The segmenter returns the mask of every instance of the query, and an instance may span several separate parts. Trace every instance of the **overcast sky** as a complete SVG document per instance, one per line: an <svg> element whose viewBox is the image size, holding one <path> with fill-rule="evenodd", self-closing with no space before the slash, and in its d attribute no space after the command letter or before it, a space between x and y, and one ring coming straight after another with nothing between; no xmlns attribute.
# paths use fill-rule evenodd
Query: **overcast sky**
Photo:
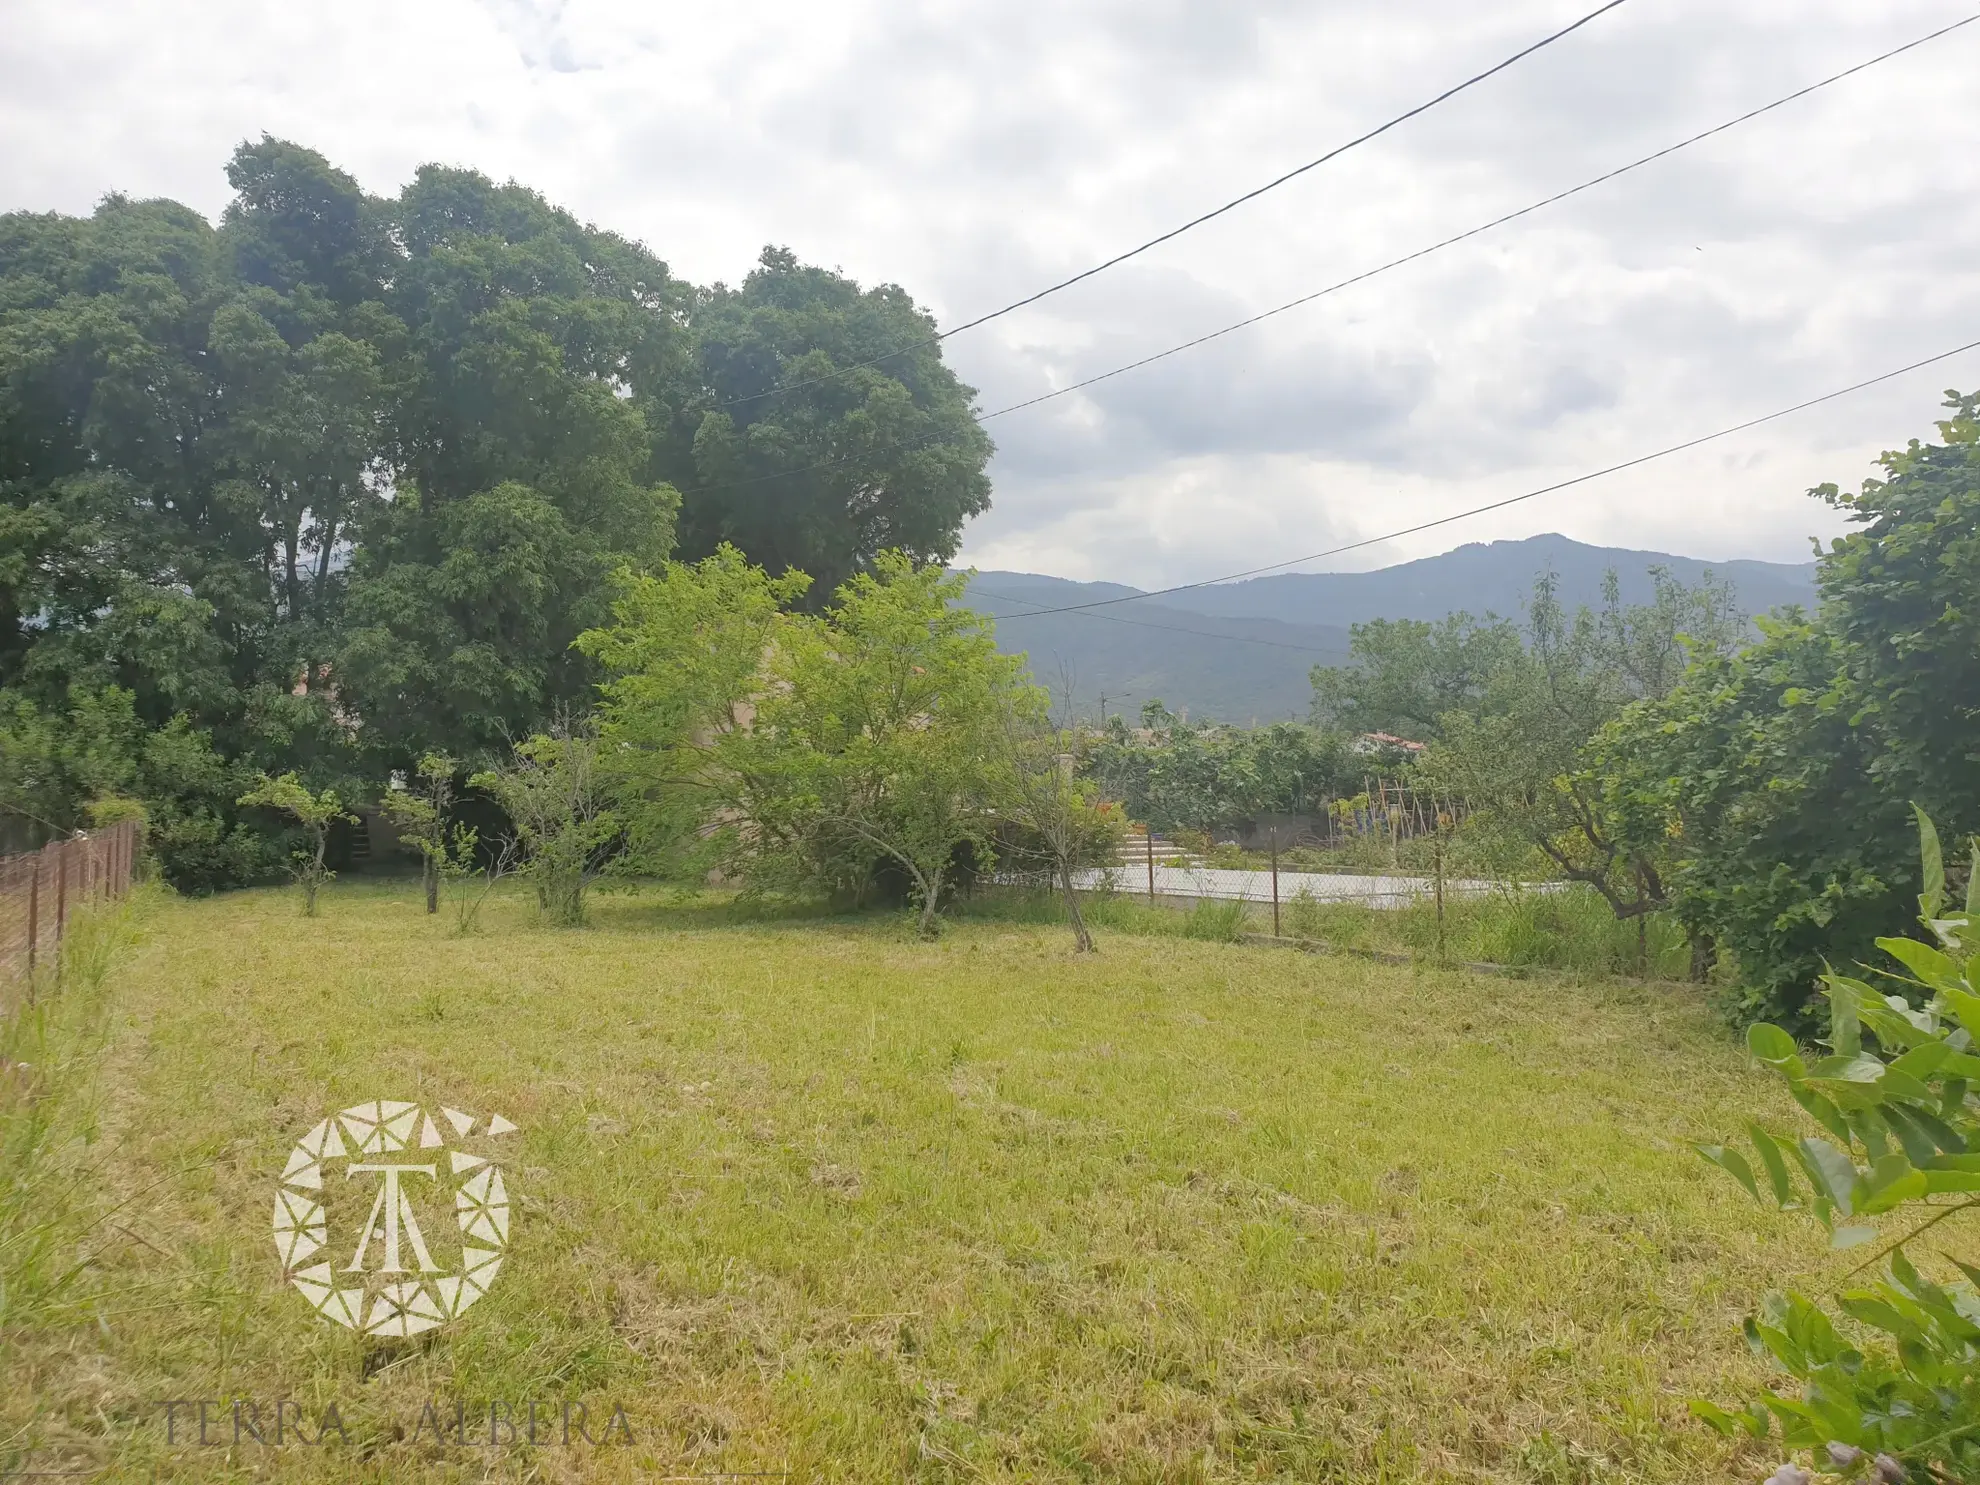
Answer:
<svg viewBox="0 0 1980 1485"><path fill-rule="evenodd" d="M1306 161L1593 8L1594 0L1428 0L1239 4L1229 0L970 0L660 6L637 0L345 0L336 7L225 0L167 6L127 0L5 0L0 52L0 208L85 212L107 191L171 196L217 216L232 146L265 131L310 144L384 194L432 159L521 180L587 219L643 240L686 278L737 281L769 242L869 281L896 281L952 324L1073 272ZM1980 337L1980 23L1549 211L1202 349L992 423L995 506L966 531L963 557L978 564L1155 586L1285 559L1445 514L1630 457ZM1603 171L1964 15L1974 0L1633 0L1573 36L1381 139L1092 282L948 343L947 353L990 411L1315 289ZM1980 351L1832 405L1635 472L1312 567L1371 567L1477 540L1544 532L1707 557L1806 560L1809 536L1842 529L1805 488L1861 480L1878 450L1931 434L1941 388L1980 386Z"/></svg>

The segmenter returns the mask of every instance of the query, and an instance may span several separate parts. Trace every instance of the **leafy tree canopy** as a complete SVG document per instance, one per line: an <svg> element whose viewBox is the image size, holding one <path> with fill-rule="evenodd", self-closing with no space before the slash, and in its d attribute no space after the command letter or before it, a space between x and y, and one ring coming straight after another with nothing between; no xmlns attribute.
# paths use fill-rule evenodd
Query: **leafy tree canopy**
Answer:
<svg viewBox="0 0 1980 1485"><path fill-rule="evenodd" d="M928 558L951 554L963 519L987 504L987 443L934 345L889 355L933 330L902 289L870 289L772 252L739 290L694 288L640 244L579 222L529 190L458 169L424 166L396 197L376 198L314 151L267 137L237 149L227 169L235 195L217 227L178 203L108 197L92 216L0 215L0 684L14 728L97 728L98 699L114 691L143 735L176 725L233 770L298 774L354 798L434 749L475 763L588 699L598 671L572 641L607 620L618 584L658 570L682 529L696 557L729 539L757 563L843 582L891 545ZM77 816L100 771L39 769L36 797L56 815ZM198 804L225 838L238 818L240 779L229 774ZM135 741L117 775L148 787Z"/></svg>
<svg viewBox="0 0 1980 1485"><path fill-rule="evenodd" d="M1861 528L1835 540L1819 563L1820 610L1813 619L1787 615L1765 623L1762 642L1738 655L1702 662L1666 698L1632 707L1605 732L1591 760L1628 804L1627 829L1671 854L1671 902L1694 933L1711 933L1734 952L1744 988L1729 1008L1740 1019L1768 1018L1799 1027L1821 973L1872 960L1877 928L1900 917L1910 866L1909 819L1915 803L1960 837L1980 828L1980 601L1980 397L1952 393L1938 446L1917 443L1882 458L1885 474L1849 497L1826 485L1811 493L1848 511Z"/></svg>
<svg viewBox="0 0 1980 1485"><path fill-rule="evenodd" d="M718 285L699 301L692 315L700 391L677 419L666 466L684 492L681 540L684 555L701 558L727 541L773 572L796 569L811 575L820 602L887 549L926 563L945 563L955 554L964 520L987 509L991 490L984 470L992 445L971 412L974 394L940 361L933 320L897 285L864 289L839 274L799 264L787 249L767 248L739 290Z"/></svg>
<svg viewBox="0 0 1980 1485"><path fill-rule="evenodd" d="M1440 621L1378 620L1351 626L1353 665L1312 669L1315 721L1355 733L1384 732L1423 742L1435 736L1445 715L1477 708L1489 677L1519 654L1521 642L1515 625L1491 616L1481 621L1459 612Z"/></svg>

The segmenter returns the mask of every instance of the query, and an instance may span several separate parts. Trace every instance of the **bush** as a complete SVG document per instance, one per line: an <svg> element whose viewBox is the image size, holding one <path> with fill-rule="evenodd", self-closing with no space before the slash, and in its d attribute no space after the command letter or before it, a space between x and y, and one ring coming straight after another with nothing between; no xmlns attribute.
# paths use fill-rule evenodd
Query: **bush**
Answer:
<svg viewBox="0 0 1980 1485"><path fill-rule="evenodd" d="M1798 1398L1767 1389L1738 1411L1695 1402L1693 1412L1727 1434L1766 1438L1776 1424L1788 1449L1809 1451L1814 1465L1839 1477L1883 1481L1980 1479L1980 1269L1946 1253L1961 1279L1942 1284L1924 1276L1906 1254L1907 1245L1948 1216L1980 1205L1980 1113L1968 1091L1980 1074L1980 954L1968 958L1964 947L1980 924L1980 841L1964 911L1949 911L1937 833L1922 811L1918 814L1924 883L1918 906L1927 939L1882 938L1877 942L1906 972L1878 972L1892 994L1834 972L1824 977L1830 1008L1829 1055L1806 1061L1787 1031L1764 1022L1749 1028L1748 1044L1831 1138L1777 1136L1753 1122L1746 1129L1756 1160L1725 1146L1700 1149L1758 1200L1764 1191L1781 1209L1810 1212L1829 1231L1835 1248L1869 1242L1879 1235L1864 1219L1903 1209L1931 1212L1886 1248L1888 1276L1835 1296L1840 1318L1798 1293L1769 1293L1745 1326L1748 1341L1801 1384ZM1806 1471L1785 1463L1774 1479L1806 1483Z"/></svg>

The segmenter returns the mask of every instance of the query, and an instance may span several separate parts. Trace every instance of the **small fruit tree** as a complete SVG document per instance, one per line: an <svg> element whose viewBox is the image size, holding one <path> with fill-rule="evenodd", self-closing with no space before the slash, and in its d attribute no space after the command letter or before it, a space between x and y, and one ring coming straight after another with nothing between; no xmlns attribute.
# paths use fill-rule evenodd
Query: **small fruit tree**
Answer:
<svg viewBox="0 0 1980 1485"><path fill-rule="evenodd" d="M296 773L290 771L274 777L262 773L255 787L237 799L239 805L271 808L290 817L303 829L308 845L291 853L291 873L303 890L305 916L316 916L318 892L335 874L325 865L329 831L337 821L352 821L355 817L344 810L340 796L331 788L314 794L301 783Z"/></svg>

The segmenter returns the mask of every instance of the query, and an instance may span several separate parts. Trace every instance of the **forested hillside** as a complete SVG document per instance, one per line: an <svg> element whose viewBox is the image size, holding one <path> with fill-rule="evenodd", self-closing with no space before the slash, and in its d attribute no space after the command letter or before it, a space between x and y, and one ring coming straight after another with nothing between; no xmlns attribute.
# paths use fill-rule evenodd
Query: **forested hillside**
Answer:
<svg viewBox="0 0 1980 1485"><path fill-rule="evenodd" d="M1240 723L1306 716L1310 668L1345 664L1351 625L1378 620L1437 620L1455 612L1511 617L1523 612L1537 577L1552 572L1559 600L1571 608L1602 604L1607 574L1615 572L1625 604L1651 602L1656 568L1691 586L1711 575L1729 585L1740 612L1753 617L1786 605L1814 606L1816 566L1737 560L1718 564L1667 554L1591 546L1551 534L1518 541L1467 544L1449 553L1361 573L1288 574L1195 588L1136 603L1023 619L1026 613L1130 595L1137 589L1005 571L981 571L971 583L970 602L1000 619L999 642L1007 651L1028 653L1039 677L1058 687L1061 674L1072 677L1076 710L1097 717L1100 696L1160 699L1193 715Z"/></svg>

